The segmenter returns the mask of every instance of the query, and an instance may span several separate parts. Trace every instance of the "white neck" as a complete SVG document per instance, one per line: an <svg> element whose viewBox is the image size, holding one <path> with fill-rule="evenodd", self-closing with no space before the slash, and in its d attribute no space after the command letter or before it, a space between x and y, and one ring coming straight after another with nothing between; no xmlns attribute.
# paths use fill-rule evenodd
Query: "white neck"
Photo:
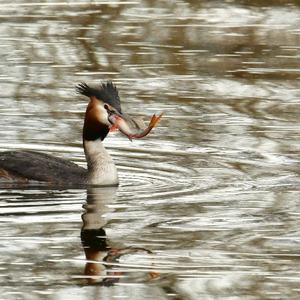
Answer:
<svg viewBox="0 0 300 300"><path fill-rule="evenodd" d="M118 185L118 179L116 167L111 157L104 147L100 138L96 140L91 141L83 140L84 149L88 168L88 184L97 185Z"/></svg>

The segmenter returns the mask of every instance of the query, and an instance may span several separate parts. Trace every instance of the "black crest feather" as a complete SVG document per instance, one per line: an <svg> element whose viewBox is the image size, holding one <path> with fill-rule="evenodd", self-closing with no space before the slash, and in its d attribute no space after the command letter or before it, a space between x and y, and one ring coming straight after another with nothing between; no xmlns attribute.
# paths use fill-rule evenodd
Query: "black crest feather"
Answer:
<svg viewBox="0 0 300 300"><path fill-rule="evenodd" d="M116 86L110 81L108 81L108 82L100 84L100 88L94 88L90 87L85 83L81 83L76 86L76 92L80 94L84 95L88 97L92 97L93 96L102 101L112 106L120 112L121 112L121 107L120 100Z"/></svg>

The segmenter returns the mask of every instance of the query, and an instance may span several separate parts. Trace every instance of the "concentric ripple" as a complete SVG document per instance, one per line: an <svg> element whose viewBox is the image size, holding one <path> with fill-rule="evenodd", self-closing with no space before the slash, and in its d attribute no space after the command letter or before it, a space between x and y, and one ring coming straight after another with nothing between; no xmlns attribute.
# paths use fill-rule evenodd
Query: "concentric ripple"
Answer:
<svg viewBox="0 0 300 300"><path fill-rule="evenodd" d="M145 199L149 198L154 199L175 198L180 196L197 194L202 189L211 187L217 185L216 181L208 177L199 182L197 171L192 167L180 165L176 162L189 157L190 153L182 153L180 150L176 155L176 150L172 151L172 163L166 160L170 152L166 145L165 148L156 143L156 149L155 145L150 149L140 147L136 149L134 148L130 149L130 159L127 158L128 150L119 149L116 153L119 163L118 167L120 171L120 177L122 196L137 199ZM134 154L140 154L142 152L144 157L133 158Z"/></svg>

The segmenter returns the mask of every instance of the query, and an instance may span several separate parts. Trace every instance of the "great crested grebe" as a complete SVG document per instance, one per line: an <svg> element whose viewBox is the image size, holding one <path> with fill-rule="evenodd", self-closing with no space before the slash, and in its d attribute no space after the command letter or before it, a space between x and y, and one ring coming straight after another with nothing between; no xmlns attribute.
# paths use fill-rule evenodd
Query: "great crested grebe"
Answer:
<svg viewBox="0 0 300 300"><path fill-rule="evenodd" d="M43 153L22 150L18 151L10 151L0 152L0 182L15 182L19 183L38 182L43 182L52 185L70 185L74 186L83 185L99 185L103 186L112 185L118 185L118 177L116 167L111 157L104 147L102 142L110 131L118 129L129 138L139 138L147 135L160 119L160 117L153 116L148 127L144 126L140 120L130 118L128 115L122 113L120 101L117 88L110 82L100 84L100 88L91 88L87 84L82 83L76 86L76 92L90 98L85 115L82 138L83 142L84 151L87 163L87 169L79 166L72 162Z"/></svg>

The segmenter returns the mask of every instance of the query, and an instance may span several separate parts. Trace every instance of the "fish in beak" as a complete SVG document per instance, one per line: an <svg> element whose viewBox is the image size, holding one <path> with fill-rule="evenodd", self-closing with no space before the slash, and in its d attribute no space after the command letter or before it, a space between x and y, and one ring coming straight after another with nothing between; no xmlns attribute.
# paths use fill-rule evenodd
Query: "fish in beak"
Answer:
<svg viewBox="0 0 300 300"><path fill-rule="evenodd" d="M148 125L147 126L141 118L137 117L133 118L127 114L121 113L115 111L111 111L108 106L106 107L108 114L108 119L111 124L110 131L118 130L125 135L131 140L135 138L142 138L148 135L151 131L157 124L160 120L163 114L156 116L155 114L152 116Z"/></svg>

